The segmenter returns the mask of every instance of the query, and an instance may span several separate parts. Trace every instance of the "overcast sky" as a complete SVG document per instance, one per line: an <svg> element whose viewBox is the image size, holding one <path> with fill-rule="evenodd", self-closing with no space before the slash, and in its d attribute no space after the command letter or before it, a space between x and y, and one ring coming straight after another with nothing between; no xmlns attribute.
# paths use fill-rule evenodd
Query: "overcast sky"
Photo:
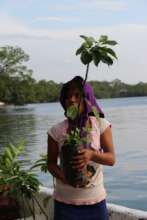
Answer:
<svg viewBox="0 0 147 220"><path fill-rule="evenodd" d="M92 36L97 38L101 35L107 35L112 39L117 41L118 45L114 48L118 56L118 59L113 66L109 67L103 64L97 68L91 63L88 81L89 80L105 80L110 81L117 78L124 82L132 84L140 82L140 81L147 82L147 17L146 13L147 9L147 0L0 0L0 46L10 45L13 46L20 46L26 53L30 55L30 60L27 65L33 70L33 77L38 80L40 79L53 80L57 82L64 82L72 77L76 75L84 76L85 72L85 66L80 63L80 58L75 55L75 51L80 45L82 41L79 35L83 35Z"/></svg>

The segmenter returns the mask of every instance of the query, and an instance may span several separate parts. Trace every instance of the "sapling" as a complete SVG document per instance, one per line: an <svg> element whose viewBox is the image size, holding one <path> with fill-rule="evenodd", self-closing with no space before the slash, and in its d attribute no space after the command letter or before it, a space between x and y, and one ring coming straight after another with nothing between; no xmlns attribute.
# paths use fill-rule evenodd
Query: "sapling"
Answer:
<svg viewBox="0 0 147 220"><path fill-rule="evenodd" d="M78 122L80 115L80 105L83 98L82 95L78 104L78 107L74 106L70 106L67 110L66 114L69 119L73 121L75 121L75 125L68 135L63 146L62 145L61 156L61 165L63 169L66 178L69 184L75 187L82 187L89 183L89 179L86 174L87 174L89 168L88 165L84 167L82 171L78 171L78 170L73 168L71 162L74 156L77 155L78 151L90 141L86 136L88 136L90 129L86 131L83 138L81 135L81 131L85 131L83 130L87 128L81 128L83 127L78 128ZM98 39L94 39L93 37L89 37L82 35L80 36L84 41L80 47L76 50L76 55L80 55L80 59L82 63L82 64L86 65L86 70L83 85L83 90L88 77L90 62L91 64L92 61L97 68L100 62L101 62L108 65L109 66L113 64L114 59L118 59L115 53L109 46L113 46L117 44L117 42L113 40L109 40L107 36L103 35ZM92 111L95 116L99 121L99 114L94 106L92 106ZM86 141L83 140L85 139Z"/></svg>

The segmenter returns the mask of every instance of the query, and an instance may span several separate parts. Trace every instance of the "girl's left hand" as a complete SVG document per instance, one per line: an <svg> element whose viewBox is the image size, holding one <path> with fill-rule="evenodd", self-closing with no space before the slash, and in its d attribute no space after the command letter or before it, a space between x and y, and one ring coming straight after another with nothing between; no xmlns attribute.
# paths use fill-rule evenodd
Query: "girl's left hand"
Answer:
<svg viewBox="0 0 147 220"><path fill-rule="evenodd" d="M75 157L74 155L73 159L71 163L74 165L72 167L76 169L81 170L88 164L88 162L92 160L93 154L93 150L89 149L80 149L79 151L78 149L78 153Z"/></svg>

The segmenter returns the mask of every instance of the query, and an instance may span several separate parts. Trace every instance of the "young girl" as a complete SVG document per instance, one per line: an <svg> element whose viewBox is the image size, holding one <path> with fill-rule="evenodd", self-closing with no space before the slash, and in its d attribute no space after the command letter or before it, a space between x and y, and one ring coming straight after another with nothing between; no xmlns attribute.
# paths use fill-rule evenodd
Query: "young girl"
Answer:
<svg viewBox="0 0 147 220"><path fill-rule="evenodd" d="M108 220L108 215L105 198L106 198L106 194L103 182L102 164L112 166L115 162L115 157L114 148L112 140L112 136L111 125L104 117L103 113L97 104L91 86L87 83L83 86L83 78L77 76L62 86L60 97L60 102L65 111L66 119L52 127L48 132L48 170L56 179L54 191L54 220ZM67 136L75 125L75 121L68 118L66 115L67 108L72 105L79 107L79 112L78 119L76 119L76 124L80 129L88 125L91 128L89 132L90 142L87 146L84 146L72 160L73 168L81 171L87 164L93 170L92 175L90 173L90 180L87 185L80 187L74 187L68 184L60 165L58 162L58 158L60 158L60 152ZM100 120L97 120L92 111L94 106L100 116Z"/></svg>

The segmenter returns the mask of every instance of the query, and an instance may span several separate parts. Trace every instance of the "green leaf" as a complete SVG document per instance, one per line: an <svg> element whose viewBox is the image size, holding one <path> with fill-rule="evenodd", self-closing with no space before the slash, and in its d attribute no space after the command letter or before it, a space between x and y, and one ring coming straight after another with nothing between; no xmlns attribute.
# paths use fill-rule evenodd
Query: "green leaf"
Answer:
<svg viewBox="0 0 147 220"><path fill-rule="evenodd" d="M117 43L118 42L109 40L104 43L112 46L113 46L117 44Z"/></svg>
<svg viewBox="0 0 147 220"><path fill-rule="evenodd" d="M92 51L92 58L95 65L96 65L97 67L100 62L100 53L97 51Z"/></svg>
<svg viewBox="0 0 147 220"><path fill-rule="evenodd" d="M10 162L11 161L13 160L13 156L9 148L7 147L5 150L5 155L8 159L9 157Z"/></svg>
<svg viewBox="0 0 147 220"><path fill-rule="evenodd" d="M92 60L92 56L87 50L83 50L85 51L82 51L81 56L81 60L84 65L89 64Z"/></svg>
<svg viewBox="0 0 147 220"><path fill-rule="evenodd" d="M104 43L107 41L108 41L108 36L104 35L101 35L99 39L99 42Z"/></svg>
<svg viewBox="0 0 147 220"><path fill-rule="evenodd" d="M36 167L41 167L47 165L47 161L46 163L44 162L40 163L42 162L38 163L37 163L31 167L31 169L38 168Z"/></svg>
<svg viewBox="0 0 147 220"><path fill-rule="evenodd" d="M111 57L107 56L103 56L101 60L102 62L107 64L108 65L112 65L113 63L113 61Z"/></svg>
<svg viewBox="0 0 147 220"><path fill-rule="evenodd" d="M15 156L16 156L18 151L16 147L11 143L9 144L9 148L13 157L15 158Z"/></svg>
<svg viewBox="0 0 147 220"><path fill-rule="evenodd" d="M89 37L82 35L79 36L84 39L87 44L88 47L91 47L95 41L96 40L92 37Z"/></svg>
<svg viewBox="0 0 147 220"><path fill-rule="evenodd" d="M80 48L77 49L76 54L77 55L81 54L81 53L85 48L84 44L82 44Z"/></svg>
<svg viewBox="0 0 147 220"><path fill-rule="evenodd" d="M7 157L5 160L6 164L5 164L7 168L10 168L12 163L11 164L11 160Z"/></svg>
<svg viewBox="0 0 147 220"><path fill-rule="evenodd" d="M117 59L117 57L114 51L110 48L107 48L106 46L106 52L110 54L112 56Z"/></svg>
<svg viewBox="0 0 147 220"><path fill-rule="evenodd" d="M68 107L67 110L66 114L68 118L71 118L69 119L74 120L78 115L78 107L73 105L72 105Z"/></svg>

